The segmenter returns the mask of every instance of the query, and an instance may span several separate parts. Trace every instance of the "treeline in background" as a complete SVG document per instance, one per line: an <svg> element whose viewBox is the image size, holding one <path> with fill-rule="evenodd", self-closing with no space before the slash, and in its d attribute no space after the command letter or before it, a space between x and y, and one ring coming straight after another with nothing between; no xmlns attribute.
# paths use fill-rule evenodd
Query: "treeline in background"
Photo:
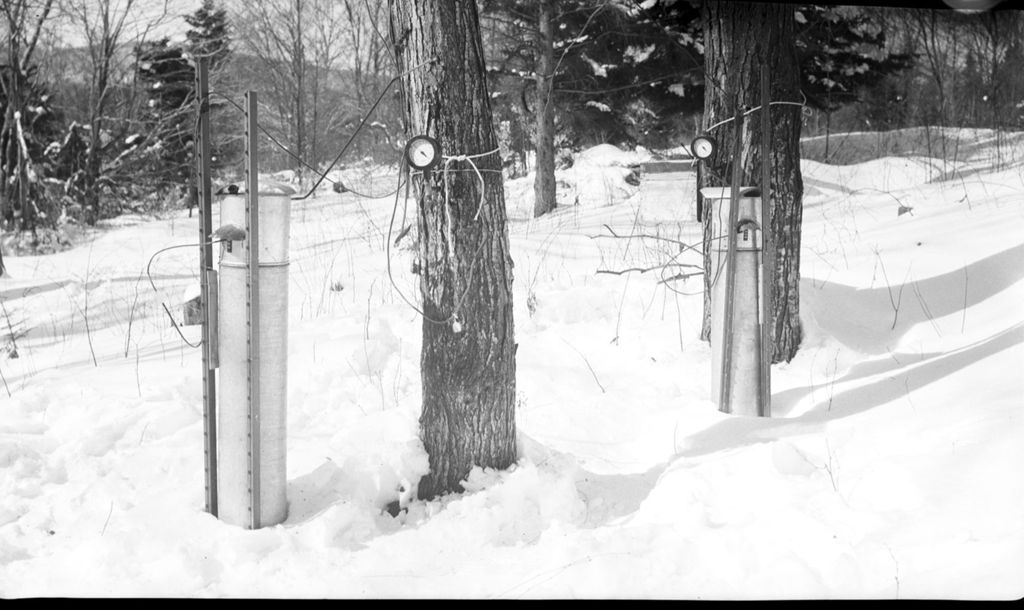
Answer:
<svg viewBox="0 0 1024 610"><path fill-rule="evenodd" d="M211 67L214 171L217 182L239 179L242 169L243 121L239 106L246 89L259 91L260 167L306 186L334 161L341 147L367 119L336 168L339 183L396 163L404 140L401 86L396 69L386 3L381 0L202 0L0 0L4 47L0 52L0 207L6 251L51 251L67 244L64 226L87 226L124 213L157 213L192 205L195 131L195 73L197 58L206 57ZM508 177L519 177L531 171L539 114L546 105L554 109L554 153L561 164L571 163L570 152L603 142L672 153L700 131L704 96L700 2L661 0L479 0L494 118ZM794 5L803 100L803 136L928 126L1024 130L1024 17L1014 9L969 13L950 10ZM831 158L826 137L824 158Z"/></svg>

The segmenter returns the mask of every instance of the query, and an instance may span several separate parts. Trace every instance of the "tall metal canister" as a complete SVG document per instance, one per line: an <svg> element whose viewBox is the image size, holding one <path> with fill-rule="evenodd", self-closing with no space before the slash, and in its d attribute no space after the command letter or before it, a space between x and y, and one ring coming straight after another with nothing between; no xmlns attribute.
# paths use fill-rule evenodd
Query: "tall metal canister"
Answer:
<svg viewBox="0 0 1024 610"><path fill-rule="evenodd" d="M700 190L706 205L710 206L712 243L710 254L712 380L711 385L713 399L722 412L751 416L767 416L767 406L762 404L761 385L761 369L763 354L761 335L761 273L762 235L759 225L762 205L759 188L740 187L736 219L735 282L733 296L732 335L727 352L725 336L726 305L726 287L730 262L727 257L731 231L729 226L731 187L709 187ZM727 365L729 382L728 404L721 403L723 374Z"/></svg>
<svg viewBox="0 0 1024 610"><path fill-rule="evenodd" d="M259 380L258 415L259 437L255 443L251 437L249 393L248 308L247 272L244 241L223 242L221 248L218 308L219 371L218 400L218 449L219 517L226 522L246 527L252 524L252 474L254 466L258 475L259 528L280 523L287 517L286 476L287 336L290 197L295 191L284 184L260 183L258 193L258 327L251 332L258 332L259 358L255 370ZM246 227L247 210L245 188L240 184L238 190L221 198L220 226ZM253 447L259 448L255 456L249 454Z"/></svg>

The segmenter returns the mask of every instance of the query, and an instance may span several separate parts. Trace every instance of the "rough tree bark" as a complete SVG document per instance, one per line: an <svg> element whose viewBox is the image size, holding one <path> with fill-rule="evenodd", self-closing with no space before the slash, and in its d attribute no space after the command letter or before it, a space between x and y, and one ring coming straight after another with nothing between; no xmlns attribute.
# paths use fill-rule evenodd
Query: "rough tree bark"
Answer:
<svg viewBox="0 0 1024 610"><path fill-rule="evenodd" d="M796 102L801 100L798 62L795 49L793 5L709 0L703 3L705 75L704 129L735 115L737 92L743 106L752 108L761 104L760 75L763 57L770 63L770 100ZM789 361L796 353L802 337L799 316L799 264L803 187L800 165L799 145L801 114L798 105L771 105L771 229L775 245L772 309L773 362ZM709 164L711 171L702 172L700 186L727 186L732 175L733 141L729 122L712 131L719 145ZM760 186L761 146L760 121L753 114L743 121L742 162L743 186ZM710 209L703 205L705 285L703 339L708 340L710 332Z"/></svg>
<svg viewBox="0 0 1024 610"><path fill-rule="evenodd" d="M420 179L422 186L417 218L423 311L421 367L423 405L419 432L429 456L430 473L419 482L418 494L421 499L462 490L461 483L474 466L504 469L515 462L515 351L512 300L512 268L506 224L501 165L495 137L476 5L468 0L389 0L392 36L401 71L408 72L404 84L409 135L427 134L439 141L444 156L482 155L473 159L483 178L483 187L468 161L452 160L447 177L443 165Z"/></svg>
<svg viewBox="0 0 1024 610"><path fill-rule="evenodd" d="M554 150L554 109L552 101L554 58L553 0L538 0L538 29L536 47L538 61L536 75L537 83L536 112L536 135L535 148L536 152L534 217L538 217L554 209L556 205L555 165Z"/></svg>

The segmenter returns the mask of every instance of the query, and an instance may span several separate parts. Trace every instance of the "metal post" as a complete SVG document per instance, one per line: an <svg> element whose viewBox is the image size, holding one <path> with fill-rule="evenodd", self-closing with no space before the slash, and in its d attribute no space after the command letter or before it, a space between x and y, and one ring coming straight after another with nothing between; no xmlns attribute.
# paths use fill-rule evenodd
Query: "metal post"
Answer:
<svg viewBox="0 0 1024 610"><path fill-rule="evenodd" d="M773 357L772 318L772 296L774 270L773 247L771 216L772 201L771 196L771 166L772 137L770 117L770 85L768 59L769 53L763 51L761 70L761 140L762 176L761 195L762 199L760 223L761 227L762 245L760 271L760 302L761 370L761 416L771 417L771 362Z"/></svg>
<svg viewBox="0 0 1024 610"><path fill-rule="evenodd" d="M259 288L258 191L257 95L255 91L247 91L245 95L246 121L246 238L246 310L248 357L248 408L249 508L251 529L258 529L260 525L260 392L259 369L260 354L259 331Z"/></svg>
<svg viewBox="0 0 1024 610"><path fill-rule="evenodd" d="M217 289L211 287L214 272L211 237L212 227L210 156L210 134L208 62L207 58L200 58L196 73L197 109L199 117L199 133L196 148L196 170L200 239L200 301L201 309L203 400L205 496L205 509L214 516L218 515L217 438L217 401L215 369L216 365L215 344L216 330L211 328L210 313L214 309L209 305Z"/></svg>
<svg viewBox="0 0 1024 610"><path fill-rule="evenodd" d="M735 293L737 232L736 227L739 210L739 193L742 174L742 127L743 109L741 103L741 94L736 95L736 113L734 121L735 134L733 156L733 165L730 206L728 217L728 246L726 262L726 277L723 332L723 353L722 380L720 387L720 410L728 413L732 412L730 389L731 389L734 298Z"/></svg>

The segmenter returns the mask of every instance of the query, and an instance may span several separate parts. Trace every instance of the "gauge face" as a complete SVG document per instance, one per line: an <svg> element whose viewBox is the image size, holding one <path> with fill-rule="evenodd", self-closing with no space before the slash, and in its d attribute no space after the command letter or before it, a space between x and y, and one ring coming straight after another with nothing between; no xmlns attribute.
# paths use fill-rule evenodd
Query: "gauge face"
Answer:
<svg viewBox="0 0 1024 610"><path fill-rule="evenodd" d="M691 144L691 150L693 155L700 159L707 159L713 154L716 144L714 139L709 136L703 135L695 138Z"/></svg>
<svg viewBox="0 0 1024 610"><path fill-rule="evenodd" d="M436 165L439 161L441 156L440 147L437 141L430 137L421 135L414 137L408 141L405 152L407 161L413 168L421 171L429 169Z"/></svg>

